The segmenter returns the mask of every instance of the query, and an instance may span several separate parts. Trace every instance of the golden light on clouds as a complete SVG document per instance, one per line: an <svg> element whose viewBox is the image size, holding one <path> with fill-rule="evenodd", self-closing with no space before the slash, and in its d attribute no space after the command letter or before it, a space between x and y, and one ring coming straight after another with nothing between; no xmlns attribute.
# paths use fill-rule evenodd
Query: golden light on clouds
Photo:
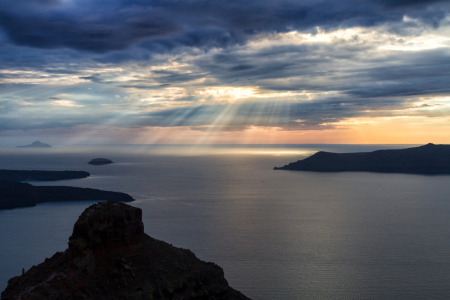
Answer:
<svg viewBox="0 0 450 300"><path fill-rule="evenodd" d="M51 102L56 106L71 107L82 107L85 105L80 105L75 103L74 101L66 100L55 100Z"/></svg>

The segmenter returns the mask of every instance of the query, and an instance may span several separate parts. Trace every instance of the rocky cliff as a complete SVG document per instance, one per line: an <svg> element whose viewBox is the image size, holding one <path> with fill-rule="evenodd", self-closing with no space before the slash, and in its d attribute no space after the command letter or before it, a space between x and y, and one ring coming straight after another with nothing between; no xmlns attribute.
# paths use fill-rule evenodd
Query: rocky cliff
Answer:
<svg viewBox="0 0 450 300"><path fill-rule="evenodd" d="M39 265L32 268L22 275L9 280L7 288L1 294L1 300L20 299L24 300L89 299L107 299L111 300L144 299L249 299L229 286L220 267L214 264L201 261L189 250L177 248L144 234L141 209L121 203L110 201L93 205L86 209L76 223L66 251L57 253Z"/></svg>

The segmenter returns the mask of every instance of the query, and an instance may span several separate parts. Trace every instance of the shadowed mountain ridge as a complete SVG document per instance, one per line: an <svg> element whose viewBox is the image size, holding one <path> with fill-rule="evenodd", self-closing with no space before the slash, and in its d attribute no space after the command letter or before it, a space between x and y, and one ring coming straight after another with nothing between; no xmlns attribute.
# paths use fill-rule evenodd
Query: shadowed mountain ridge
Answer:
<svg viewBox="0 0 450 300"><path fill-rule="evenodd" d="M274 170L290 170L305 171L328 172L359 171L374 172L397 173L430 174L450 174L450 145L437 145L431 143L417 147L403 149L387 150L378 150L371 152L349 153L336 153L321 151L307 158L289 164L282 167L275 167Z"/></svg>

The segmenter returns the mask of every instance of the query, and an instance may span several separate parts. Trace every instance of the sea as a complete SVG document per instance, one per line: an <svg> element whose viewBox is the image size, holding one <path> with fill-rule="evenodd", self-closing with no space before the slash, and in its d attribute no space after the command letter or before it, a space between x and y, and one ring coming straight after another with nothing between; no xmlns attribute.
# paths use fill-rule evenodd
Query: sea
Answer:
<svg viewBox="0 0 450 300"><path fill-rule="evenodd" d="M273 166L281 166L306 157L318 151L345 152L361 152L383 149L405 148L414 145L139 145L83 146L77 145L38 149L0 147L0 169L34 170L84 170L92 173L89 178L51 182L29 182L35 185L62 185L94 188L128 193L136 199L131 205L142 208L145 233L178 247L190 249L200 259L213 262L221 266L230 285L254 300L325 299L450 299L450 175L436 176L358 172L329 173L273 170ZM97 201L44 203L34 207L0 211L0 292L5 288L9 279L57 252L65 250L75 222L83 210ZM99 156L113 160L113 164L98 166L87 165L88 161Z"/></svg>

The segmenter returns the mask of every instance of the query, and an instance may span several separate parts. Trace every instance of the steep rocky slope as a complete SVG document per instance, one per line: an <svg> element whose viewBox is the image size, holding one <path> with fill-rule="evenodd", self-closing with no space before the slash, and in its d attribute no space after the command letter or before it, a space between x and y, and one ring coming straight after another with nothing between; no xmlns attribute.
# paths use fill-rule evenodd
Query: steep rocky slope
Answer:
<svg viewBox="0 0 450 300"><path fill-rule="evenodd" d="M89 299L107 299L111 300L144 299L250 299L229 286L220 267L214 264L200 261L191 251L174 247L164 242L152 238L144 233L141 210L122 203L110 201L93 205L86 209L79 218L74 227L73 233L69 240L69 248L63 252L59 252L39 265L32 268L22 275L9 280L7 288L1 295L2 300L20 299L24 300Z"/></svg>

